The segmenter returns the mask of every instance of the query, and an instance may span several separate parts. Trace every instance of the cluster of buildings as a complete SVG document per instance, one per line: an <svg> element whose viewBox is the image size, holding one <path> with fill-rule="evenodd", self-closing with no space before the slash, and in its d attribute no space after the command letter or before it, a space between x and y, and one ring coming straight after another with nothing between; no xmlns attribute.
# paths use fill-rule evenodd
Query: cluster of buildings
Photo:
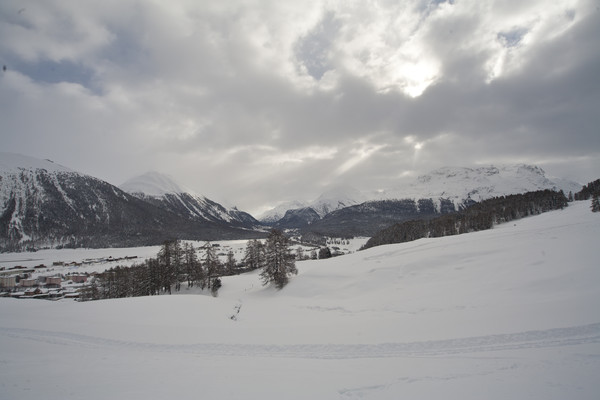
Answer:
<svg viewBox="0 0 600 400"><path fill-rule="evenodd" d="M54 261L50 267L43 264L25 267L18 265L9 268L0 267L0 297L55 299L68 298L79 298L82 290L90 285L96 274L95 272L87 273L75 272L79 267L100 264L132 261L138 258L138 256L88 258L78 261L67 262L63 261Z"/></svg>
<svg viewBox="0 0 600 400"><path fill-rule="evenodd" d="M0 296L4 297L25 298L59 299L62 298L78 298L79 294L78 289L87 282L89 276L85 274L51 275L36 274L35 278L33 273L47 267L42 265L29 269L18 267L14 267L8 270L4 270L0 271Z"/></svg>

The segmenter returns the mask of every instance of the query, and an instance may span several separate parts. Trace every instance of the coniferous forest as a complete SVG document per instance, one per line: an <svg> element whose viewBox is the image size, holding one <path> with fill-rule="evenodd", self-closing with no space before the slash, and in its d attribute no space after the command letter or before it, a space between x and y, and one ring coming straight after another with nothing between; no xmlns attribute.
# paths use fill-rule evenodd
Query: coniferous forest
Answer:
<svg viewBox="0 0 600 400"><path fill-rule="evenodd" d="M477 203L457 213L447 214L428 220L412 220L397 224L378 232L365 244L364 249L381 245L411 241L427 237L440 237L490 229L496 224L507 222L520 218L566 207L568 202L563 192L557 192L548 190L497 197Z"/></svg>

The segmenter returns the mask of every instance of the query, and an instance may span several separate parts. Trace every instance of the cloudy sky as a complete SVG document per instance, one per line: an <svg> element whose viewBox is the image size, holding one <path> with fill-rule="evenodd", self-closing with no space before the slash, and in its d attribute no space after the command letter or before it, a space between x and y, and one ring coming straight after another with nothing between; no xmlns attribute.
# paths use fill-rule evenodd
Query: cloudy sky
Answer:
<svg viewBox="0 0 600 400"><path fill-rule="evenodd" d="M306 1L257 0L253 1L3 0L0 4L0 64L7 69L0 72L0 141L2 150L51 160L117 185L150 169L168 174L197 192L257 214L265 207L293 199L312 200L332 184L346 184L365 190L388 188L414 176L442 166L463 166L523 162L539 165L550 175L586 182L600 177L600 3L596 0L520 0Z"/></svg>

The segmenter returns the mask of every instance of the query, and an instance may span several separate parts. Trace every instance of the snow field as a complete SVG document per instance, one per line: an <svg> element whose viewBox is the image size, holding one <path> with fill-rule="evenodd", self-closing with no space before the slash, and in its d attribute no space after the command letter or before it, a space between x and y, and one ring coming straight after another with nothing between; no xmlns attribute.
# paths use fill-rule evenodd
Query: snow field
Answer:
<svg viewBox="0 0 600 400"><path fill-rule="evenodd" d="M407 398L488 399L525 398L562 399L596 399L600 390L600 284L596 245L600 232L600 216L590 212L588 202L574 202L566 209L501 225L490 231L379 247L333 259L297 262L299 272L281 292L261 285L257 272L225 278L217 299L205 294L147 297L88 302L0 299L0 398L31 399L47 396L51 398L132 399L185 396L237 399L390 399Z"/></svg>

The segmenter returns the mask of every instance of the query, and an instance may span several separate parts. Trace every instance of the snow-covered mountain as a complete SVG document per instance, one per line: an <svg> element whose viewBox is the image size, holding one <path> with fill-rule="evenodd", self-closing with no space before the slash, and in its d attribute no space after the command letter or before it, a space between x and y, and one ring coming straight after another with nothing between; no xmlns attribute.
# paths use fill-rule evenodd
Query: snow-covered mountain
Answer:
<svg viewBox="0 0 600 400"><path fill-rule="evenodd" d="M0 153L0 247L10 247L25 243L33 247L40 242L44 242L61 244L70 242L76 236L90 234L92 228L105 231L99 227L115 221L110 209L110 204L123 200L124 193L112 190L110 185L94 178L81 174L48 160L42 160L12 153Z"/></svg>
<svg viewBox="0 0 600 400"><path fill-rule="evenodd" d="M348 187L338 187L327 191L316 200L310 203L296 202L298 206L288 203L268 212L261 217L261 221L274 224L285 215L287 210L311 207L322 219L327 216L327 226L337 229L335 220L344 215L344 221L362 219L357 213L368 212L371 219L376 217L382 207L386 209L385 213L389 214L389 209L399 206L405 207L401 204L392 204L388 202L411 199L419 211L419 200L432 200L437 213L449 211L448 202L457 210L469 203L476 202L503 195L516 194L548 189L557 191L562 189L565 194L581 190L582 184L564 179L547 177L544 170L536 166L524 164L516 164L473 168L459 167L448 167L440 168L420 176L411 183L376 192L364 192ZM366 202L364 207L357 206ZM319 227L323 224L319 223L314 227Z"/></svg>
<svg viewBox="0 0 600 400"><path fill-rule="evenodd" d="M316 221L320 220L321 217L319 215L312 207L304 207L302 208L293 209L287 211L284 216L273 224L274 227L280 229L293 229L306 226L311 224Z"/></svg>
<svg viewBox="0 0 600 400"><path fill-rule="evenodd" d="M314 201L310 205L319 215L321 218L333 211L362 203L367 200L367 196L366 196L358 190L349 186L337 186L329 189L320 196Z"/></svg>
<svg viewBox="0 0 600 400"><path fill-rule="evenodd" d="M567 195L569 191L575 192L581 190L581 184L563 179L552 179L546 176L545 171L538 166L523 164L491 166L473 168L459 167L443 167L420 176L408 186L398 187L383 192L378 195L384 199L399 199L410 198L415 199L428 198L437 199L441 198L448 199L457 205L463 204L465 200L481 201L494 197L512 194L519 194L528 192L548 189L557 191L562 189Z"/></svg>
<svg viewBox="0 0 600 400"><path fill-rule="evenodd" d="M50 161L9 153L0 153L0 249L9 250L35 249L40 247L71 246L99 247L140 245L158 243L170 238L202 239L231 238L247 236L250 232L220 220L192 220L150 201L133 196L106 182L88 175L82 174ZM231 209L231 219L243 220L245 214ZM219 210L219 206L215 203L212 208ZM172 199L177 204L178 199Z"/></svg>
<svg viewBox="0 0 600 400"><path fill-rule="evenodd" d="M224 223L251 228L261 224L249 214L234 208L227 208L220 204L203 196L195 194L190 190L185 188L168 175L152 171L130 179L120 186L122 190L145 201L150 202L182 217L194 220Z"/></svg>
<svg viewBox="0 0 600 400"><path fill-rule="evenodd" d="M302 201L296 200L282 203L275 207L265 212L258 217L259 221L268 224L274 223L280 220L285 215L288 210L293 210L308 207L310 203Z"/></svg>
<svg viewBox="0 0 600 400"><path fill-rule="evenodd" d="M321 218L333 211L346 207L359 204L367 200L367 196L355 188L348 186L335 186L322 193L318 198L311 202L297 200L283 203L272 209L262 214L258 219L262 222L268 224L273 224L282 219L288 211L310 208ZM308 220L303 223L308 223L313 222Z"/></svg>

